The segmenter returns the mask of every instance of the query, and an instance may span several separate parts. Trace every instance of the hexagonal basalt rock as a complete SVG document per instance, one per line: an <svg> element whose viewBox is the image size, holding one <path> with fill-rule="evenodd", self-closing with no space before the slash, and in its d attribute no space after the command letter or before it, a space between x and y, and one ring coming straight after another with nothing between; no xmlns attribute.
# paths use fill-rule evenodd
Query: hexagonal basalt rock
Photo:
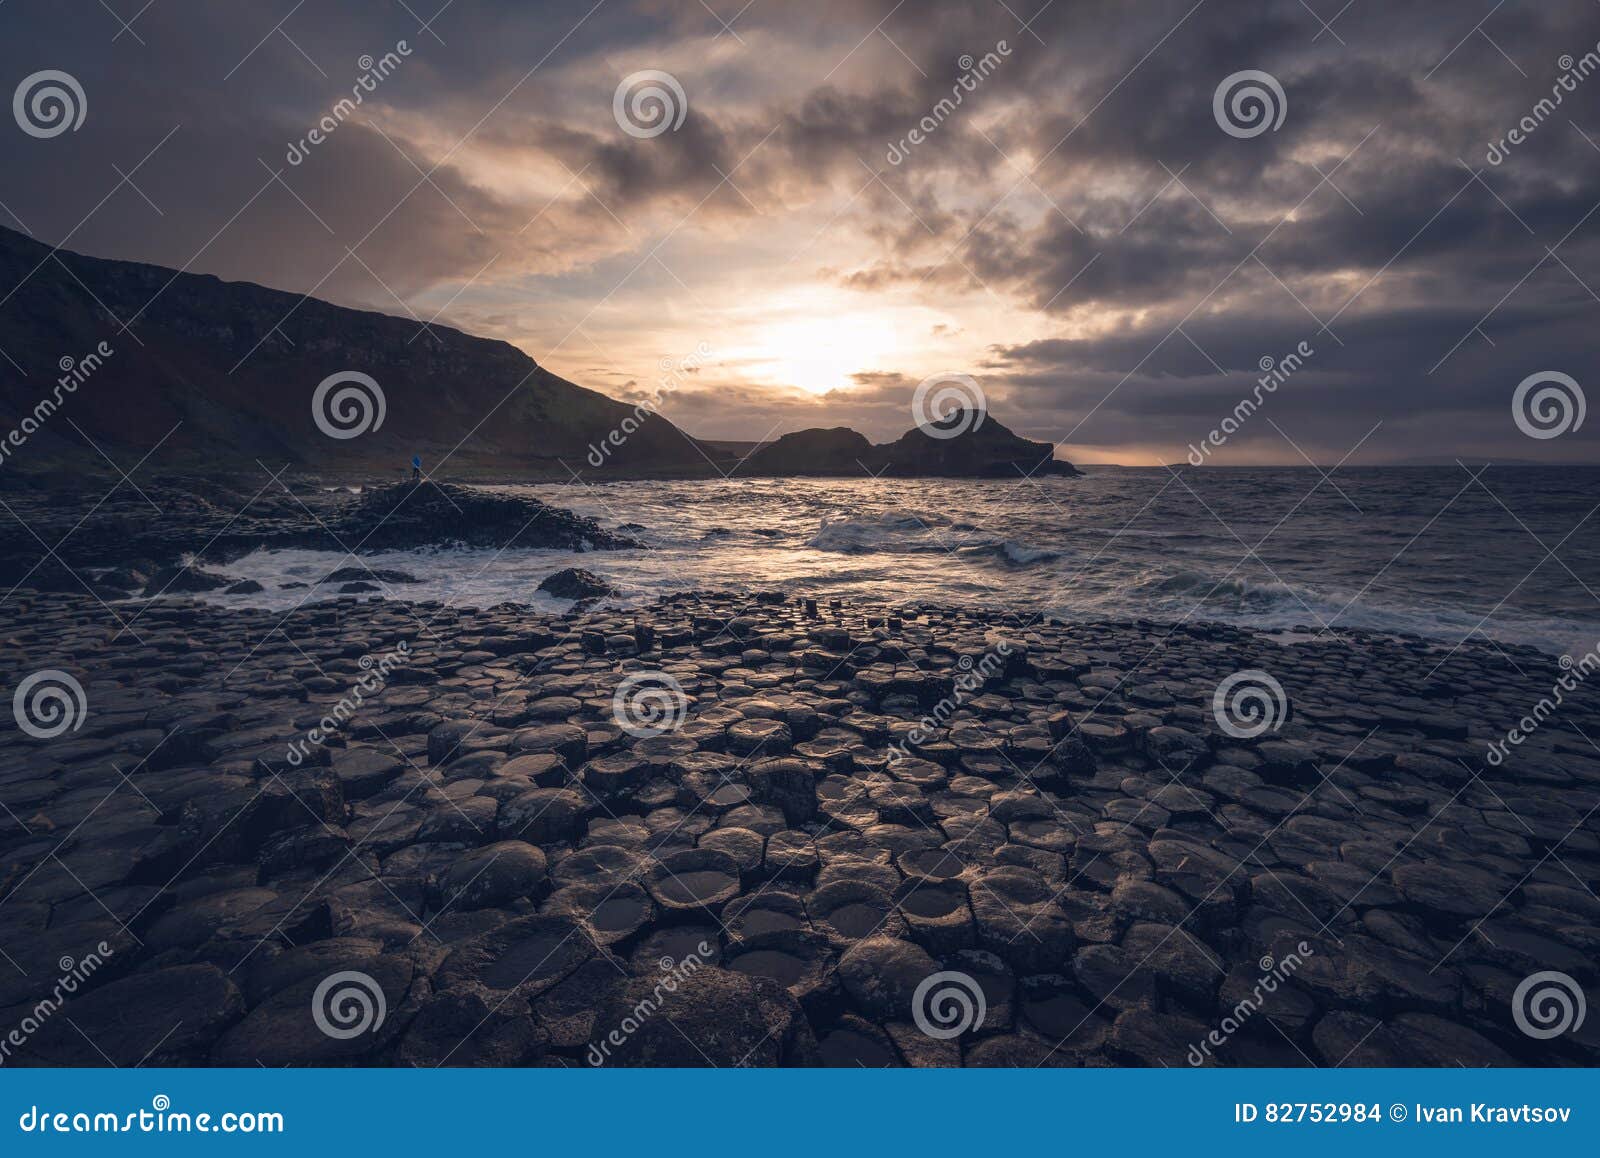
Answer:
<svg viewBox="0 0 1600 1158"><path fill-rule="evenodd" d="M932 883L921 881L905 881L895 894L897 908L906 925L912 939L930 952L941 956L960 949L973 947L976 943L976 929L966 887L959 882Z"/></svg>
<svg viewBox="0 0 1600 1158"><path fill-rule="evenodd" d="M724 904L738 894L740 887L740 869L733 857L709 848L697 848L666 854L649 874L647 885L651 895L660 907L664 916L675 919L695 919L718 912Z"/></svg>
<svg viewBox="0 0 1600 1158"><path fill-rule="evenodd" d="M1550 657L1469 642L1447 654L1418 640L1342 632L1336 649L1211 623L1025 621L1008 662L967 687L954 714L935 709L958 688L959 658L992 650L1007 610L826 605L740 592L693 592L627 611L338 601L280 614L181 603L143 608L137 638L101 631L92 598L22 588L1 647L17 671L57 663L83 681L92 709L82 731L43 745L0 736L0 792L21 822L4 844L0 940L19 968L0 968L0 1008L19 1019L50 991L60 958L105 940L108 960L72 997L69 1013L117 1062L546 1065L616 1060L606 1010L630 1021L629 1062L717 1060L770 1064L1189 1064L1188 1046L1252 1013L1200 1062L1228 1065L1581 1063L1597 1056L1591 1027L1539 1044L1518 1032L1511 1013L1520 981L1546 969L1594 982L1600 906L1582 886L1600 840L1584 823L1600 763L1580 734L1600 728L1594 698L1578 692L1501 767L1481 759L1493 720L1515 720L1550 689ZM1294 717L1275 733L1239 740L1216 729L1208 707L1219 680L1258 666L1297 691ZM668 670L691 698L692 714L675 732L640 740L612 720L611 692L626 672ZM290 764L285 740L319 721L359 672L359 658L403 636L415 653L329 744ZM908 998L935 970L966 971L984 989L990 1017L977 1032L943 1042L918 1029ZM357 972L383 994L383 1024L344 1038L318 1029L310 1002L322 980ZM10 1056L15 1063L104 1063L75 1029L56 1017ZM108 759L139 789L105 795ZM678 1010L684 985L706 990ZM1263 983L1265 957L1285 980Z"/></svg>
<svg viewBox="0 0 1600 1158"><path fill-rule="evenodd" d="M522 840L506 840L476 849L457 860L441 877L439 889L443 906L464 910L503 906L516 899L531 896L542 890L547 878L546 856L539 848Z"/></svg>
<svg viewBox="0 0 1600 1158"><path fill-rule="evenodd" d="M822 929L842 942L852 942L878 934L904 938L906 929L893 900L885 890L864 881L838 881L814 891L807 901L807 909Z"/></svg>
<svg viewBox="0 0 1600 1158"><path fill-rule="evenodd" d="M805 903L796 895L773 888L764 888L729 902L723 910L722 919L729 943L730 952L746 943L775 932L795 932L809 930L810 924Z"/></svg>
<svg viewBox="0 0 1600 1158"><path fill-rule="evenodd" d="M1072 960L1077 940L1064 912L1053 903L1056 891L1027 869L1006 867L993 869L974 880L969 887L972 909L976 919L979 945L1014 966L1022 974L1065 972Z"/></svg>
<svg viewBox="0 0 1600 1158"><path fill-rule="evenodd" d="M558 788L537 788L521 794L501 806L498 816L498 825L502 835L542 845L557 841L573 839L579 832L591 802L580 791Z"/></svg>
<svg viewBox="0 0 1600 1158"><path fill-rule="evenodd" d="M1425 920L1450 927L1460 921L1471 921L1487 917L1500 903L1514 881L1502 881L1491 873L1471 867L1441 864L1401 864L1393 869L1392 878L1401 895L1417 914Z"/></svg>
<svg viewBox="0 0 1600 1158"><path fill-rule="evenodd" d="M461 1067L525 1065L538 1060L548 1049L548 1035L530 1015L526 1000L506 1000L503 995L480 986L464 985L428 998L393 1052L399 1064L420 1067L444 1066Z"/></svg>
<svg viewBox="0 0 1600 1158"><path fill-rule="evenodd" d="M827 939L809 930L774 930L730 945L724 961L725 968L755 977L766 977L778 982L809 1011L824 1011L836 1004L834 996L838 986L834 973L835 952Z"/></svg>
<svg viewBox="0 0 1600 1158"><path fill-rule="evenodd" d="M1140 748L1173 776L1201 768L1210 760L1210 750L1203 737L1183 729L1163 725L1151 729L1140 738Z"/></svg>
<svg viewBox="0 0 1600 1158"><path fill-rule="evenodd" d="M663 978L641 977L629 982L601 1011L596 1020L594 1038L584 1056L591 1065L698 1067L763 1067L816 1063L816 1041L796 1000L778 982L702 965L687 973L682 964Z"/></svg>
<svg viewBox="0 0 1600 1158"><path fill-rule="evenodd" d="M776 757L788 752L792 744L792 735L787 724L783 721L767 719L748 719L739 721L729 726L726 733L726 740L729 751L738 755Z"/></svg>
<svg viewBox="0 0 1600 1158"><path fill-rule="evenodd" d="M642 852L617 844L596 844L576 851L557 861L551 870L551 876L557 888L577 884L612 884L641 877L647 869L647 859Z"/></svg>
<svg viewBox="0 0 1600 1158"><path fill-rule="evenodd" d="M515 992L528 998L549 988L595 953L594 946L585 928L570 916L535 916L515 919L459 946L444 960L435 976L435 988L446 991L460 984L477 984L498 992Z"/></svg>
<svg viewBox="0 0 1600 1158"><path fill-rule="evenodd" d="M510 750L513 755L547 753L556 755L563 759L569 768L577 768L582 762L587 751L588 736L583 728L569 724L552 724L517 731L510 741Z"/></svg>
<svg viewBox="0 0 1600 1158"><path fill-rule="evenodd" d="M744 770L744 778L750 789L751 799L758 804L770 805L780 809L790 825L804 824L816 815L817 807L816 781L818 769L807 761L789 758L758 760Z"/></svg>
<svg viewBox="0 0 1600 1158"><path fill-rule="evenodd" d="M541 910L544 914L570 917L587 923L594 941L609 946L626 941L650 927L655 917L655 907L645 889L633 881L620 881L573 884L556 891L547 898Z"/></svg>
<svg viewBox="0 0 1600 1158"><path fill-rule="evenodd" d="M912 999L919 985L939 970L938 963L916 944L883 936L873 936L857 942L842 957L838 966L838 975L848 997L868 1018L880 1022L909 1019L912 1015Z"/></svg>

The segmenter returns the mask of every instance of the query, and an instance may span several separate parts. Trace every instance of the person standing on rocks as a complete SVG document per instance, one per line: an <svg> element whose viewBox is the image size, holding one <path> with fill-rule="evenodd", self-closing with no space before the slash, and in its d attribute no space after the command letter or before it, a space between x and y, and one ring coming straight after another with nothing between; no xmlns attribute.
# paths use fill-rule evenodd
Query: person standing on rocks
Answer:
<svg viewBox="0 0 1600 1158"><path fill-rule="evenodd" d="M411 461L412 473L412 481L419 482L422 476L421 469L421 460L420 455L414 455Z"/></svg>

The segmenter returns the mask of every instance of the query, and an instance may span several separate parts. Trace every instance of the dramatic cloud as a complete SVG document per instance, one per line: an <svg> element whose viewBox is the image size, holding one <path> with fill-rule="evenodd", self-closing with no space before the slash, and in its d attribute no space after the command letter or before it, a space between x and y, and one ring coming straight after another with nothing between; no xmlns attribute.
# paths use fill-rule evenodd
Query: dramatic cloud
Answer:
<svg viewBox="0 0 1600 1158"><path fill-rule="evenodd" d="M559 373L622 398L653 392L661 363L711 351L665 402L666 415L700 437L750 440L801 426L852 424L881 439L905 430L916 382L951 369L978 377L999 420L1090 461L1173 461L1224 418L1272 364L1304 346L1313 351L1226 449L1222 462L1336 461L1360 443L1354 462L1460 454L1594 461L1600 422L1550 441L1527 438L1511 419L1511 393L1531 373L1560 370L1600 395L1600 8L1588 0L1509 6L1434 0L1399 6L1297 0L894 4L890 1L634 0L304 3L111 0L84 11L14 2L0 8L0 77L8 91L44 68L69 72L84 88L89 112L80 130L42 139L6 125L0 221L66 248L243 279L507 338ZM612 102L623 79L648 70L671 75L688 104L679 128L618 124ZM1218 123L1213 99L1225 77L1264 72L1272 128Z"/></svg>

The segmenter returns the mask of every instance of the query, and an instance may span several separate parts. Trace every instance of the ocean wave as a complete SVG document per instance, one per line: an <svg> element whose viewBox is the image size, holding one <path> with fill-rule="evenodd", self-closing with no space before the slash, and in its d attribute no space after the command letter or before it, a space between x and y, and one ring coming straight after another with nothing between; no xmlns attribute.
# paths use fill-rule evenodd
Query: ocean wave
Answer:
<svg viewBox="0 0 1600 1158"><path fill-rule="evenodd" d="M1086 584L1074 585L1072 605L1057 609L1064 615L1085 618L1150 617L1158 620L1219 621L1266 629L1309 627L1315 630L1357 630L1424 637L1456 645L1469 638L1500 638L1529 644L1554 653L1592 646L1597 626L1577 619L1501 612L1489 618L1470 608L1431 603L1380 600L1361 590L1290 584L1275 579L1257 580L1241 575L1182 568L1177 570L1142 569L1131 574L1113 564Z"/></svg>
<svg viewBox="0 0 1600 1158"><path fill-rule="evenodd" d="M983 541L964 545L952 553L963 560L992 560L1015 567L1024 567L1057 559L1063 555L1061 551L1038 547L1015 540Z"/></svg>
<svg viewBox="0 0 1600 1158"><path fill-rule="evenodd" d="M1062 557L1061 551L1038 547L1008 539L1000 544L1000 552L1009 562L1019 565L1026 565L1053 560Z"/></svg>
<svg viewBox="0 0 1600 1158"><path fill-rule="evenodd" d="M1277 580L1256 581L1237 574L1214 575L1203 571L1185 568L1175 572L1147 574L1134 585L1151 594L1178 596L1199 593L1206 599L1219 598L1262 603L1270 603L1284 600L1295 601L1316 595L1305 588L1297 588Z"/></svg>
<svg viewBox="0 0 1600 1158"><path fill-rule="evenodd" d="M859 553L948 550L949 546L941 543L933 534L933 527L948 521L936 516L931 518L912 514L885 513L870 515L856 515L840 518L823 518L816 533L806 544L814 549L847 553Z"/></svg>
<svg viewBox="0 0 1600 1158"><path fill-rule="evenodd" d="M963 561L994 561L1008 566L1025 567L1059 558L1063 552L1014 539L973 539L962 531L976 529L969 524L951 524L940 530L922 516L889 513L823 520L817 532L806 544L814 549L847 554L931 554L943 552Z"/></svg>

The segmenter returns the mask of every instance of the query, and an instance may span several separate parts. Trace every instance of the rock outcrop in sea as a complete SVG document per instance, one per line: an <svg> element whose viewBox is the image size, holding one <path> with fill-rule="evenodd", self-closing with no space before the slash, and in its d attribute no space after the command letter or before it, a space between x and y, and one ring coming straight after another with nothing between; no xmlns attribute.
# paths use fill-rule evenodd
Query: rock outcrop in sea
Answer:
<svg viewBox="0 0 1600 1158"><path fill-rule="evenodd" d="M738 469L741 476L893 477L898 478L937 477L1015 479L1027 476L1076 476L1081 473L1069 462L1055 459L1053 445L1024 439L984 412L960 410L920 427L914 427L894 442L875 446L861 434L848 428L808 429L787 434L753 452Z"/></svg>
<svg viewBox="0 0 1600 1158"><path fill-rule="evenodd" d="M223 588L234 581L225 574L226 563L258 549L298 548L358 556L379 551L459 545L489 549L542 548L575 551L629 549L641 545L633 537L532 497L432 481L395 483L359 490L256 482L253 495L237 481L186 479L122 489L98 501L67 503L53 490L20 491L0 496L9 516L0 525L0 583L118 598L133 592L174 594ZM354 565L325 580L363 581L384 576L362 565Z"/></svg>

